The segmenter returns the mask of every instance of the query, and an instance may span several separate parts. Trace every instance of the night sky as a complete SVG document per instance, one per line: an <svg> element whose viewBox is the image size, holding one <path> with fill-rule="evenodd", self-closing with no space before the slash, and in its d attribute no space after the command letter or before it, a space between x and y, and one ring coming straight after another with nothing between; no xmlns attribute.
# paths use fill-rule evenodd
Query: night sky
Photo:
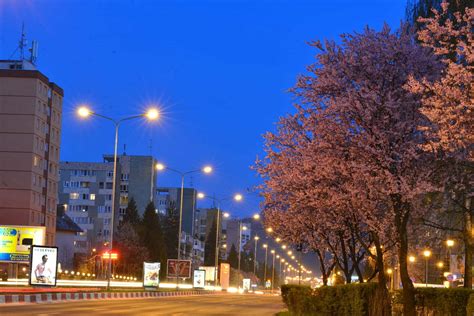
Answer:
<svg viewBox="0 0 474 316"><path fill-rule="evenodd" d="M305 42L317 39L337 39L340 33L360 31L367 25L379 29L385 21L396 29L403 18L406 0L342 1L172 1L0 0L0 59L12 58L20 36L22 22L25 23L27 38L39 41L38 69L65 90L61 152L61 161L101 161L103 153L113 153L113 126L109 122L95 118L84 121L75 117L75 108L85 102L96 112L118 118L143 112L152 103L162 109L161 122L151 124L144 121L133 121L124 124L121 130L119 152L123 152L125 143L127 155L152 155L172 168L188 171L210 163L216 170L212 176L197 175L186 180L186 185L192 185L201 191L223 197L239 192L243 193L259 183L259 179L250 168L263 148L262 133L273 129L278 118L292 111L292 97L287 91L295 82L296 76L312 63L315 52ZM247 194L243 203L224 205L235 215L249 215L259 210L259 199L255 193ZM162 173L158 179L158 186L179 186L179 177L171 173ZM207 206L209 202L200 202L199 206Z"/></svg>

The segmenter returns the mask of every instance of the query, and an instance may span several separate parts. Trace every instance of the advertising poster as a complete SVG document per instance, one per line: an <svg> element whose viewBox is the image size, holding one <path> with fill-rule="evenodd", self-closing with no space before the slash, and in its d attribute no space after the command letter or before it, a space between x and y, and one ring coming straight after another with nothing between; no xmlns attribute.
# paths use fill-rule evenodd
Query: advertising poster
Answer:
<svg viewBox="0 0 474 316"><path fill-rule="evenodd" d="M250 291L251 284L251 280L247 278L243 279L243 290L246 291Z"/></svg>
<svg viewBox="0 0 474 316"><path fill-rule="evenodd" d="M144 271L143 285L145 288L150 287L151 287L155 288L159 286L159 282L160 264L159 262L150 263L146 262L144 262L143 272Z"/></svg>
<svg viewBox="0 0 474 316"><path fill-rule="evenodd" d="M168 278L172 278L177 276L180 278L190 278L191 276L191 260L179 260L179 262L175 259L168 259L167 262L167 274Z"/></svg>
<svg viewBox="0 0 474 316"><path fill-rule="evenodd" d="M213 266L202 266L198 268L200 269L198 270L202 270L206 271L206 281L215 281L216 274L215 271L215 267Z"/></svg>
<svg viewBox="0 0 474 316"><path fill-rule="evenodd" d="M193 287L196 288L204 288L206 276L206 271L202 270L194 270L193 277Z"/></svg>
<svg viewBox="0 0 474 316"><path fill-rule="evenodd" d="M230 264L226 263L221 263L220 266L220 284L223 290L225 290L229 288L230 274Z"/></svg>
<svg viewBox="0 0 474 316"><path fill-rule="evenodd" d="M30 274L29 283L30 285L47 286L56 286L57 271L58 261L58 247L39 246L33 245L31 248L31 253Z"/></svg>
<svg viewBox="0 0 474 316"><path fill-rule="evenodd" d="M21 226L0 226L0 261L7 262L19 262L26 263L30 262L30 249L31 245L43 245L45 238L45 227Z"/></svg>

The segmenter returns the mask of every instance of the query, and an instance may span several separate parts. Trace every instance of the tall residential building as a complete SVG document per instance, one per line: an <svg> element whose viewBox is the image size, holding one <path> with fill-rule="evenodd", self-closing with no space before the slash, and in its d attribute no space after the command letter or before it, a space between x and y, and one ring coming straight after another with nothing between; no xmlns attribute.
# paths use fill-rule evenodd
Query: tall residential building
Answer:
<svg viewBox="0 0 474 316"><path fill-rule="evenodd" d="M60 205L64 206L65 214L75 222L82 230L74 239L75 254L87 255L94 248L99 249L103 248L104 244L109 241L111 231L112 217L112 196L113 172L113 163L75 162L61 162L60 166L61 172L61 178L59 190L59 199ZM116 206L119 200L118 192L120 188L116 187ZM119 214L115 212L115 225L118 223Z"/></svg>
<svg viewBox="0 0 474 316"><path fill-rule="evenodd" d="M242 252L246 244L251 240L252 236L252 222L250 218L245 218L241 220L236 219L232 219L227 222L226 232L227 234L227 248L229 252L233 244L238 252L239 249L239 239L240 241L240 248ZM239 232L241 233L240 238L239 237ZM242 227L242 229L239 228Z"/></svg>
<svg viewBox="0 0 474 316"><path fill-rule="evenodd" d="M46 245L55 245L56 208L57 202L59 172L59 161L63 91L59 86L52 82L31 63L27 61L0 60L0 224L34 226L46 226Z"/></svg>
<svg viewBox="0 0 474 316"><path fill-rule="evenodd" d="M155 169L156 161L152 156L144 156L128 155L124 154L118 156L118 166L120 166L120 184L118 185L120 193L119 205L118 207L120 215L123 215L130 199L134 197L139 214L143 215L145 209L149 202L153 201L156 184L156 173ZM104 162L113 163L113 155L103 155Z"/></svg>
<svg viewBox="0 0 474 316"><path fill-rule="evenodd" d="M165 215L168 208L175 208L179 215L180 204L181 202L181 188L169 187L158 187L155 192L155 196L154 201L156 207L159 213ZM193 188L184 188L183 195L182 229L182 231L189 235L194 236L194 225L196 205L197 191Z"/></svg>

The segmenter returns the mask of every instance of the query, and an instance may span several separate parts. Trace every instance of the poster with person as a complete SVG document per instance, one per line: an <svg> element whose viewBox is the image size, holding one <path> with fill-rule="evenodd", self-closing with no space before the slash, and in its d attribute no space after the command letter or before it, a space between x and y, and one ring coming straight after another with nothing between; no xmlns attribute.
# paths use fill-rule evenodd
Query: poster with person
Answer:
<svg viewBox="0 0 474 316"><path fill-rule="evenodd" d="M34 245L31 246L29 282L30 285L45 286L56 286L57 276L58 254L58 247L38 246Z"/></svg>

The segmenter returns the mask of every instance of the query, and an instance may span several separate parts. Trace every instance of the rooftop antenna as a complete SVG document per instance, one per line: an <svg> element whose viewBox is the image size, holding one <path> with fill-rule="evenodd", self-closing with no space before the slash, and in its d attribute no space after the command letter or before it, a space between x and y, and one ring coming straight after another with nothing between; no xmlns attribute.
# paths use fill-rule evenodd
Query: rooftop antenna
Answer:
<svg viewBox="0 0 474 316"><path fill-rule="evenodd" d="M37 57L38 53L38 42L34 40L32 40L32 44L30 50L29 48L30 54L30 61L32 64L36 64Z"/></svg>
<svg viewBox="0 0 474 316"><path fill-rule="evenodd" d="M124 144L124 150L123 148L124 152L123 150L123 156L126 156L126 144Z"/></svg>
<svg viewBox="0 0 474 316"><path fill-rule="evenodd" d="M22 30L21 37L19 42L19 46L18 47L20 51L20 60L23 61L24 59L24 48L26 47L27 43L25 32L24 21L22 24Z"/></svg>

